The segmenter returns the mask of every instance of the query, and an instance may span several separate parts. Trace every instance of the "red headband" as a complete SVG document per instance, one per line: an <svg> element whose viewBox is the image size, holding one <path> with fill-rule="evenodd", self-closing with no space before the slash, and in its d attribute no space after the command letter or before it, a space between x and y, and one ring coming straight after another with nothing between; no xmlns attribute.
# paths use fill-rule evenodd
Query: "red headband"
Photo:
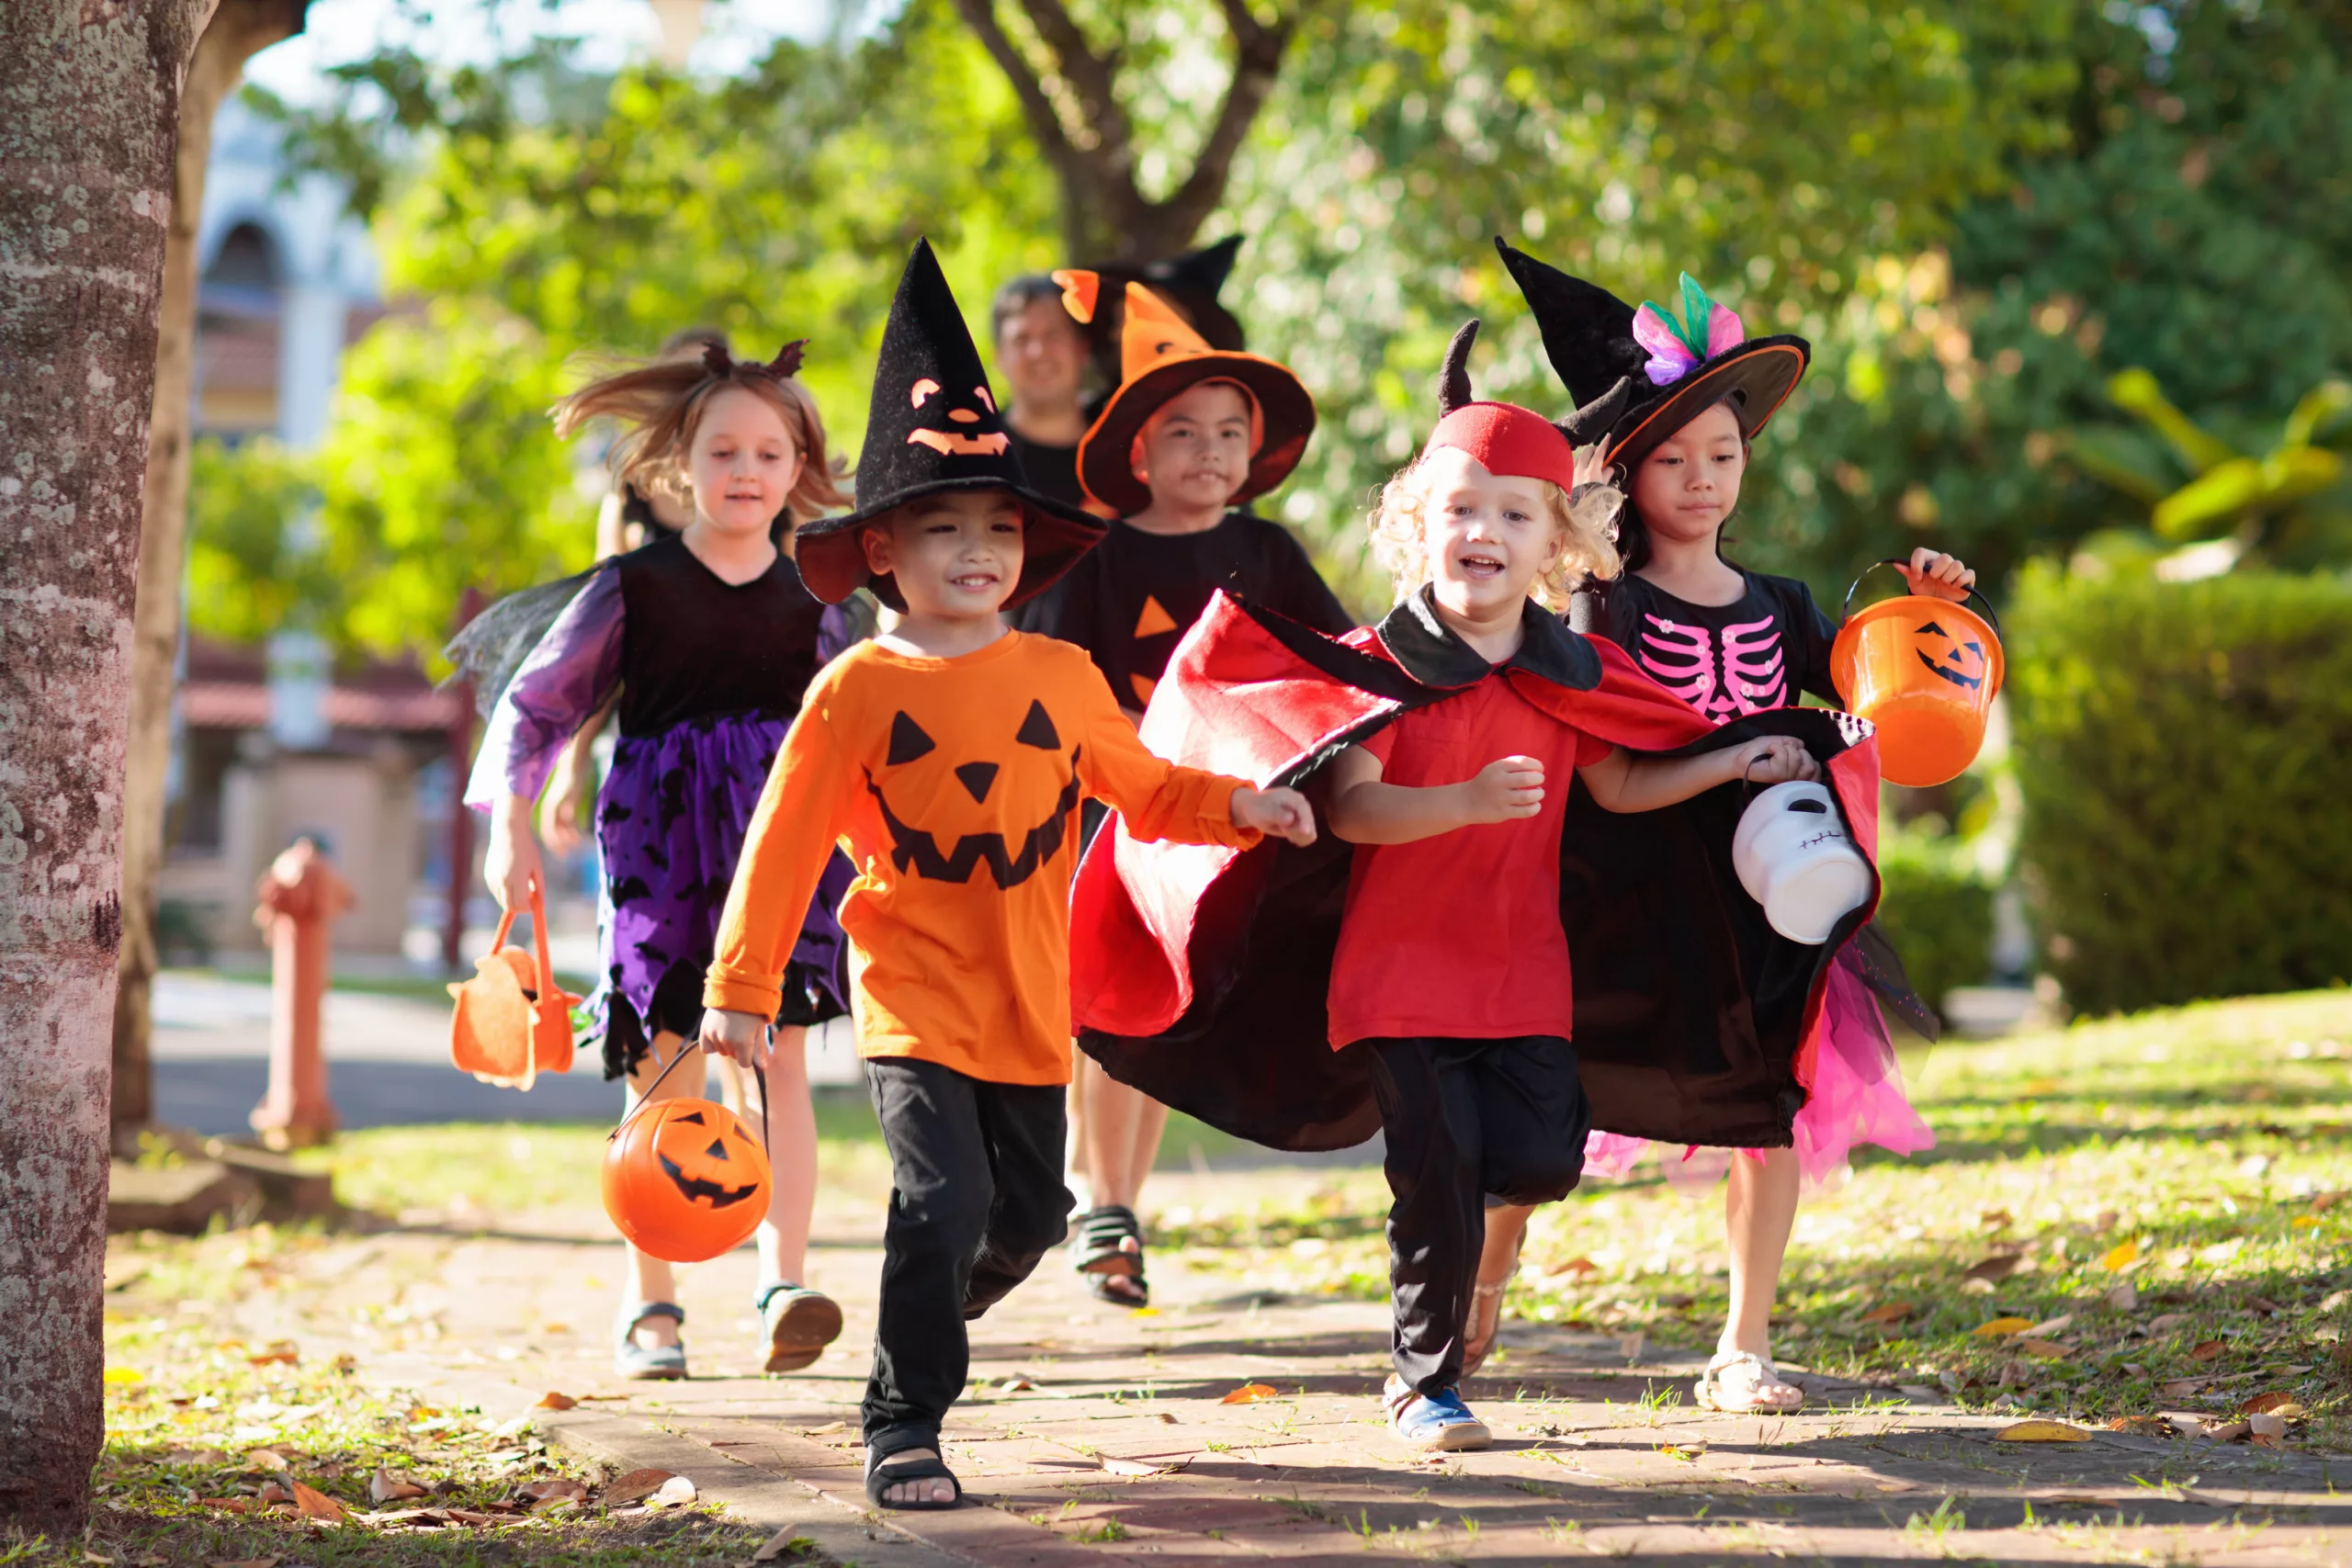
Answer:
<svg viewBox="0 0 2352 1568"><path fill-rule="evenodd" d="M1459 406L1442 419L1426 444L1424 457L1441 447L1453 447L1476 459L1493 475L1532 478L1550 481L1568 492L1575 486L1574 452L1567 439L1552 422L1532 411L1508 403L1479 401Z"/></svg>

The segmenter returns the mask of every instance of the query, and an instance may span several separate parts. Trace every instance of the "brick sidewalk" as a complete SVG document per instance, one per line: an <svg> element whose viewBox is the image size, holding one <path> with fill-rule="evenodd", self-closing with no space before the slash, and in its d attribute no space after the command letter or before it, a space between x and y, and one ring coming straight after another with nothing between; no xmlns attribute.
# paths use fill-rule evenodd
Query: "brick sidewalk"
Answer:
<svg viewBox="0 0 2352 1568"><path fill-rule="evenodd" d="M2001 1422L1877 1389L1814 1380L1815 1408L1787 1420L1710 1416L1687 1402L1695 1358L1643 1359L1638 1345L1531 1325L1508 1327L1498 1366L1465 1392L1498 1435L1492 1451L1418 1462L1385 1433L1374 1399L1385 1365L1385 1310L1375 1303L1268 1295L1243 1277L1155 1266L1156 1314L1125 1314L1091 1301L1058 1258L974 1331L976 1393L949 1416L947 1448L976 1506L874 1520L863 1501L855 1413L870 1343L879 1214L839 1196L820 1212L811 1281L845 1303L844 1339L805 1376L761 1380L748 1250L690 1271L681 1291L695 1379L683 1384L625 1384L611 1377L608 1325L620 1261L595 1213L535 1216L479 1236L414 1229L349 1237L303 1258L297 1270L221 1309L221 1325L255 1342L295 1337L310 1354L350 1349L363 1375L514 1415L555 1389L584 1402L541 1422L551 1437L621 1464L676 1469L747 1517L808 1533L835 1561L917 1565L1363 1561L1367 1554L1440 1562L1547 1562L1595 1555L1657 1563L1779 1558L1842 1562L1949 1558L2005 1562L2171 1562L2218 1564L2352 1562L2352 1495L2335 1495L2324 1457L2099 1432L2086 1443L1997 1444ZM1272 1386L1279 1398L1228 1405L1221 1398L1249 1381ZM1174 1181L1266 1185L1281 1172Z"/></svg>

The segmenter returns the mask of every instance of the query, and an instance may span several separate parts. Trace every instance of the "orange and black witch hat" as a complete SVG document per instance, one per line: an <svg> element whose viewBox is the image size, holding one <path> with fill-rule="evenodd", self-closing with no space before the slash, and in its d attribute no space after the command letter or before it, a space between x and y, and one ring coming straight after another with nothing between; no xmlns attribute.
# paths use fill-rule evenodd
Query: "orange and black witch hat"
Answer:
<svg viewBox="0 0 2352 1568"><path fill-rule="evenodd" d="M1125 517L1149 505L1150 489L1133 471L1132 445L1150 417L1177 394L1208 380L1232 381L1250 394L1255 405L1253 453L1250 471L1232 501L1240 504L1280 485L1299 462L1317 422L1313 400L1295 373L1276 361L1245 352L1213 348L1173 307L1142 284L1125 285L1122 345L1122 379L1079 445L1078 475L1089 496ZM1094 273L1065 271L1053 275L1064 287L1064 304L1081 323L1093 319L1101 279Z"/></svg>

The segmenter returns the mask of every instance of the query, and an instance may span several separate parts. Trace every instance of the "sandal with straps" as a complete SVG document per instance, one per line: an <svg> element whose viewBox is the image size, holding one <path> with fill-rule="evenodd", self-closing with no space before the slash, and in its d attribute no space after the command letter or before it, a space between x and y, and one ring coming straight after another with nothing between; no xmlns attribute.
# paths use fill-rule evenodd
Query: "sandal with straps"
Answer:
<svg viewBox="0 0 2352 1568"><path fill-rule="evenodd" d="M769 1337L769 1351L763 1371L772 1374L798 1371L815 1363L842 1332L844 1318L840 1304L821 1292L797 1283L779 1280L767 1283L754 1292L753 1303Z"/></svg>
<svg viewBox="0 0 2352 1568"><path fill-rule="evenodd" d="M616 1325L616 1373L628 1381L677 1381L687 1377L685 1352L683 1342L647 1348L634 1339L635 1328L647 1318L666 1317L683 1326L684 1313L676 1303L662 1302L641 1302L622 1307Z"/></svg>
<svg viewBox="0 0 2352 1568"><path fill-rule="evenodd" d="M1747 1351L1725 1351L1715 1354L1693 1388L1694 1400L1704 1407L1724 1414L1792 1414L1803 1408L1807 1397L1803 1388L1781 1378L1775 1364L1763 1357ZM1745 1392L1726 1386L1725 1373L1742 1376L1747 1381Z"/></svg>
<svg viewBox="0 0 2352 1568"><path fill-rule="evenodd" d="M1072 1247L1074 1270L1087 1277L1090 1292L1100 1301L1128 1307L1143 1307L1149 1303L1139 1222L1131 1209L1107 1204L1090 1211L1080 1218Z"/></svg>
<svg viewBox="0 0 2352 1568"><path fill-rule="evenodd" d="M876 1507L904 1511L939 1511L959 1506L963 1497L961 1483L945 1463L938 1450L938 1437L904 1431L868 1441L864 1484L869 1502ZM948 1500L929 1499L894 1502L885 1500L887 1489L910 1482L945 1479L955 1491ZM927 1456L910 1456L912 1450L929 1450ZM907 1439L892 1443L891 1435Z"/></svg>

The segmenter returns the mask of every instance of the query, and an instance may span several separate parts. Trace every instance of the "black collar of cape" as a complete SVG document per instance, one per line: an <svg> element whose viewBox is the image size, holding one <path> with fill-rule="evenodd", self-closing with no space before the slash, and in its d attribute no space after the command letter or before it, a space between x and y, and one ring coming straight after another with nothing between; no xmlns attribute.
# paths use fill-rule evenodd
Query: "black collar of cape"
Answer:
<svg viewBox="0 0 2352 1568"><path fill-rule="evenodd" d="M1425 585L1391 611L1374 628L1381 644L1408 675L1423 686L1459 691L1498 671L1521 670L1557 687L1580 692L1595 689L1603 676L1600 658L1585 637L1532 600L1523 604L1521 647L1499 665L1491 664L1446 626L1434 611L1430 586Z"/></svg>

